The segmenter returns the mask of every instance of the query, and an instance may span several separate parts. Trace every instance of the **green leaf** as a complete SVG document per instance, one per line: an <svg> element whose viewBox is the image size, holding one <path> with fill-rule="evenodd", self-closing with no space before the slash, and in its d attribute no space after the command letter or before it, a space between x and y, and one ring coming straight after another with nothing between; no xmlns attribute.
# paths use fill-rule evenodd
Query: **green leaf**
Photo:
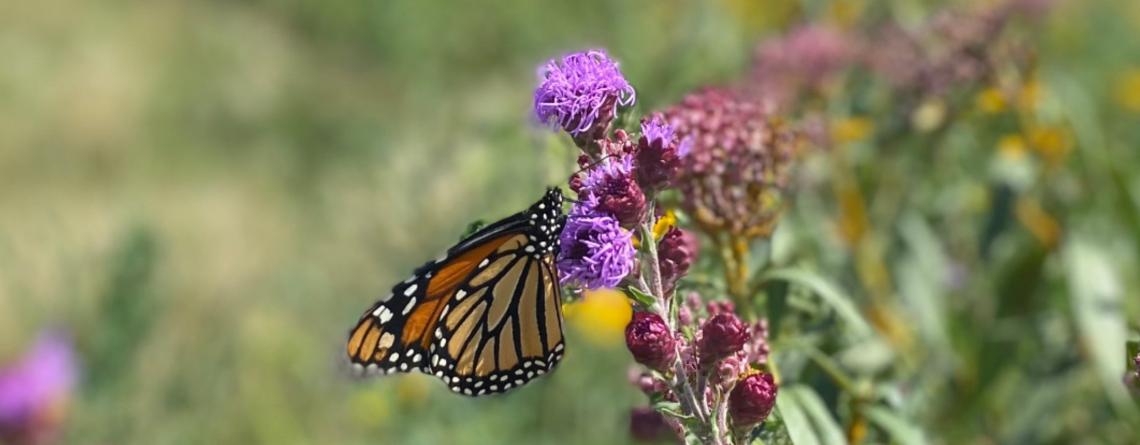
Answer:
<svg viewBox="0 0 1140 445"><path fill-rule="evenodd" d="M817 445L821 443L817 435L794 392L790 391L786 388L777 394L777 408L780 414L782 420L793 443L797 445Z"/></svg>
<svg viewBox="0 0 1140 445"><path fill-rule="evenodd" d="M873 335L873 330L852 302L850 298L825 279L811 272L797 269L775 269L764 272L760 277L763 282L776 281L785 281L809 288L827 304L836 310L837 314L846 321L849 326L857 335L864 336Z"/></svg>
<svg viewBox="0 0 1140 445"><path fill-rule="evenodd" d="M927 443L924 433L920 428L891 410L884 407L871 407L865 410L866 417L873 423L883 429L892 438L894 443L906 445L921 445Z"/></svg>
<svg viewBox="0 0 1140 445"><path fill-rule="evenodd" d="M652 307L656 300L653 296L648 294L633 286L629 286L627 289L627 294L638 303L645 308Z"/></svg>
<svg viewBox="0 0 1140 445"><path fill-rule="evenodd" d="M767 315L769 326L769 340L774 341L779 337L781 324L788 307L787 301L789 285L786 281L776 281L766 284L767 297L766 302Z"/></svg>
<svg viewBox="0 0 1140 445"><path fill-rule="evenodd" d="M799 402L803 410L811 420L818 436L824 444L840 444L845 443L846 439L836 419L832 416L825 403L813 389L804 385L794 385L784 391L790 391Z"/></svg>
<svg viewBox="0 0 1140 445"><path fill-rule="evenodd" d="M1071 297L1078 328L1081 334L1080 339L1091 354L1108 395L1120 406L1130 405L1127 395L1119 380L1125 369L1120 357L1124 354L1127 337L1126 325L1122 313L1122 291L1120 282L1112 263L1102 251L1078 237L1074 237L1064 251L1064 258L1067 271Z"/></svg>

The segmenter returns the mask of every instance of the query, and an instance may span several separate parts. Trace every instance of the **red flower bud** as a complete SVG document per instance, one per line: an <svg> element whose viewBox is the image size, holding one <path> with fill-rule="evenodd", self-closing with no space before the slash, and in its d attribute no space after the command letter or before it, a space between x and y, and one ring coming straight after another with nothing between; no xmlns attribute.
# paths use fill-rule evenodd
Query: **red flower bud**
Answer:
<svg viewBox="0 0 1140 445"><path fill-rule="evenodd" d="M778 389L771 374L763 373L755 373L746 376L737 381L729 397L729 413L734 423L737 428L748 428L761 423L767 418L775 405Z"/></svg>
<svg viewBox="0 0 1140 445"><path fill-rule="evenodd" d="M658 243L659 266L666 295L673 290L678 279L686 274L694 260L698 250L698 242L695 236L688 232L675 227L669 230Z"/></svg>
<svg viewBox="0 0 1140 445"><path fill-rule="evenodd" d="M747 341L751 338L749 330L733 312L721 312L709 318L701 328L701 337L698 346L698 350L702 366L711 366L717 361L741 350Z"/></svg>
<svg viewBox="0 0 1140 445"><path fill-rule="evenodd" d="M665 322L659 315L647 312L635 312L626 329L626 336L627 346L636 361L652 369L663 371L669 368L676 358L676 341Z"/></svg>

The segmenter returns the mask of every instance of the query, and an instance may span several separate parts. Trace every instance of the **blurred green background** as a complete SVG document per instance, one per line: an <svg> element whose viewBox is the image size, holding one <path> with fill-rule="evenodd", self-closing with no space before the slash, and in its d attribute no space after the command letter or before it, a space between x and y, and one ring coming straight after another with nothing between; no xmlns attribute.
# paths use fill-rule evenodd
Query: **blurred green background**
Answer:
<svg viewBox="0 0 1140 445"><path fill-rule="evenodd" d="M341 361L345 333L363 310L410 270L454 242L472 220L507 215L537 198L545 185L565 183L575 157L567 140L533 126L529 113L536 64L568 50L605 46L637 90L640 111L668 105L695 87L742 76L756 41L823 12L866 3L846 0L593 1L541 2L510 0L445 4L412 0L117 1L41 0L0 5L0 357L16 357L43 327L60 326L72 333L84 363L84 382L73 403L63 442L100 444L283 443L626 443L628 409L645 400L627 381L628 356L620 339L622 306L600 303L570 310L569 354L558 372L506 397L459 398L429 377L417 376L361 381L348 378ZM1140 186L1136 147L1140 130L1140 2L1064 2L1033 38L1044 79L1085 102L1063 101L1062 108L1081 107L1070 123L1093 156L1074 156L1071 178L1100 177L1106 160L1115 166L1111 192L1086 193L1055 208L1056 217L1081 225L1106 252L1096 260L1115 265L1124 313L1136 314L1140 235L1130 223ZM896 178L985 194L975 170L986 170L993 150L990 138L957 138L976 158L959 160L940 175ZM799 221L830 220L834 204L807 191L791 213ZM1033 312L1063 326L1076 310L1063 295ZM942 3L895 0L887 2L901 17L921 17ZM946 223L976 224L975 215L959 215L931 204L922 209ZM1059 335L1055 332L1012 329L1010 341ZM1065 283L1030 276L1055 293L1066 294ZM943 234L913 227L912 236L937 238ZM837 253L842 241L819 241ZM1019 394L996 394L1012 402Z"/></svg>

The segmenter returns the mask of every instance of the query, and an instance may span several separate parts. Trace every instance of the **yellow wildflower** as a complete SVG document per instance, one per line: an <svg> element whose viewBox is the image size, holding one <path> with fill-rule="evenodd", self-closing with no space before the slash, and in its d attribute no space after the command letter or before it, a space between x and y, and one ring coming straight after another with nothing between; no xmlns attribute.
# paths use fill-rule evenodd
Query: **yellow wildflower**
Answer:
<svg viewBox="0 0 1140 445"><path fill-rule="evenodd" d="M975 99L975 104L979 111L986 114L994 114L1002 112L1006 110L1006 99L1004 93L999 89L994 87L990 87L978 93Z"/></svg>
<svg viewBox="0 0 1140 445"><path fill-rule="evenodd" d="M830 129L831 137L838 146L846 143L859 141L868 137L874 131L874 122L870 119L863 117L850 117L835 121Z"/></svg>
<svg viewBox="0 0 1140 445"><path fill-rule="evenodd" d="M564 306L564 313L569 323L584 334L588 340L596 344L605 345L619 344L624 341L624 330L632 316L632 307L626 296L622 292L612 289L601 289L593 291L586 291L583 296L582 301Z"/></svg>
<svg viewBox="0 0 1140 445"><path fill-rule="evenodd" d="M1023 157L1027 150L1026 144L1024 138L1019 134L1009 134L1000 138L997 144L997 149L1000 156L1010 159L1018 159Z"/></svg>
<svg viewBox="0 0 1140 445"><path fill-rule="evenodd" d="M1140 113L1140 68L1133 68L1122 75L1116 82L1116 92L1115 97L1119 106L1130 112Z"/></svg>

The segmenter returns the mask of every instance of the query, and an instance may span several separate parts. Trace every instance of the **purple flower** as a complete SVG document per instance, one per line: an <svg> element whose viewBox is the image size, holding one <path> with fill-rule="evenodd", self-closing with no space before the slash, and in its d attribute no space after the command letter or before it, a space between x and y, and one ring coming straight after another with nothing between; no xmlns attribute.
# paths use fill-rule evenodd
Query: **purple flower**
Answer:
<svg viewBox="0 0 1140 445"><path fill-rule="evenodd" d="M542 123L561 128L576 137L592 129L605 129L616 114L616 105L629 106L635 102L635 91L618 69L618 65L602 50L592 50L566 55L560 60L550 60L538 69L540 83L534 94L534 110L537 117Z"/></svg>
<svg viewBox="0 0 1140 445"><path fill-rule="evenodd" d="M722 312L710 317L701 328L701 337L698 344L698 350L702 366L710 366L719 360L742 350L751 337L749 330L745 324L732 312Z"/></svg>
<svg viewBox="0 0 1140 445"><path fill-rule="evenodd" d="M763 422L771 412L775 404L778 389L771 374L763 373L755 373L741 378L734 387L729 396L729 413L736 428L745 429Z"/></svg>
<svg viewBox="0 0 1140 445"><path fill-rule="evenodd" d="M840 71L852 62L855 51L854 36L850 36L825 26L811 25L795 29L783 37L765 41L756 48L750 87L753 94L766 103L782 108L788 108L801 93L808 92L822 94Z"/></svg>
<svg viewBox="0 0 1140 445"><path fill-rule="evenodd" d="M637 177L643 188L650 189L658 189L671 185L681 171L683 158L687 155L691 147L691 139L679 141L672 126L668 124L660 114L654 114L651 118L643 120L641 125L642 135L639 141L637 151Z"/></svg>
<svg viewBox="0 0 1140 445"><path fill-rule="evenodd" d="M569 215L560 239L561 247L557 264L563 284L572 284L589 289L616 287L633 268L635 255L631 234L620 227L618 221L612 217L598 213L595 208L597 200L586 200L575 205Z"/></svg>
<svg viewBox="0 0 1140 445"><path fill-rule="evenodd" d="M670 293L675 287L676 282L687 273L696 256L699 246L696 237L687 231L674 227L670 229L658 243L658 250L659 266L663 283L665 287L666 294Z"/></svg>
<svg viewBox="0 0 1140 445"><path fill-rule="evenodd" d="M648 312L635 312L625 331L627 346L636 361L654 370L663 371L669 368L673 363L676 357L676 341L662 317L656 314Z"/></svg>
<svg viewBox="0 0 1140 445"><path fill-rule="evenodd" d="M0 439L10 440L14 443L40 443L55 433L61 420L63 404L67 401L75 383L77 371L74 355L69 342L57 334L44 334L26 355L18 361L0 369Z"/></svg>
<svg viewBox="0 0 1140 445"><path fill-rule="evenodd" d="M596 200L597 204L594 208L600 212L614 216L624 227L635 227L644 216L646 208L646 201L645 196L633 176L634 167L631 156L624 156L616 159L612 158L603 161L594 167L582 181L579 191L579 197Z"/></svg>

